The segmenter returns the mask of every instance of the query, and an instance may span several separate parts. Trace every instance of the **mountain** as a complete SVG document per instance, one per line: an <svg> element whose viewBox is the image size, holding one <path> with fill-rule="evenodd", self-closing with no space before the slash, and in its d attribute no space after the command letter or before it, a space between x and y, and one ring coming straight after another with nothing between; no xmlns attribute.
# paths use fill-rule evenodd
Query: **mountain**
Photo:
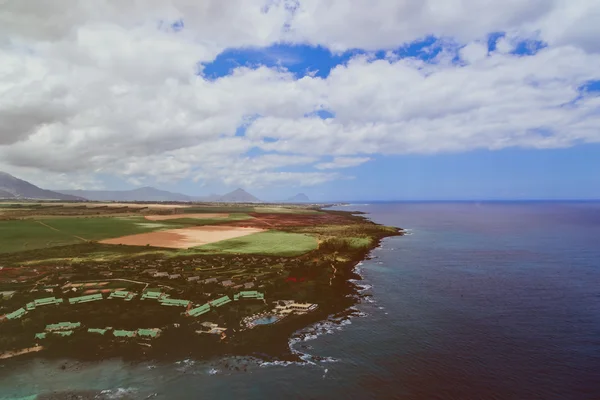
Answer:
<svg viewBox="0 0 600 400"><path fill-rule="evenodd" d="M0 190L0 199L14 199L15 197L13 194L9 192L4 190Z"/></svg>
<svg viewBox="0 0 600 400"><path fill-rule="evenodd" d="M60 193L84 197L90 200L97 201L121 201L125 202L130 201L167 201L188 202L196 200L188 195L160 190L152 187L143 187L138 189L117 191L99 190L59 190Z"/></svg>
<svg viewBox="0 0 600 400"><path fill-rule="evenodd" d="M3 172L0 172L0 198L28 199L57 200L77 201L80 200L86 200L85 198L56 192L48 190L42 189L30 183Z"/></svg>
<svg viewBox="0 0 600 400"><path fill-rule="evenodd" d="M235 190L222 196L214 201L221 202L240 202L245 203L262 202L259 199L242 189L239 188Z"/></svg>
<svg viewBox="0 0 600 400"><path fill-rule="evenodd" d="M298 203L305 202L309 202L310 200L308 196L306 194L302 193L299 193L294 196L287 199L286 202L294 202Z"/></svg>

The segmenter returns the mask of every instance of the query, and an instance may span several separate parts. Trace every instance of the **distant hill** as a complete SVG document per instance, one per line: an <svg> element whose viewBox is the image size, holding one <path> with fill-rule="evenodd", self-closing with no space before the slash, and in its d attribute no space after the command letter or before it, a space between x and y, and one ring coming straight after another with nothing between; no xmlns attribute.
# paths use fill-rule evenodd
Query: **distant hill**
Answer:
<svg viewBox="0 0 600 400"><path fill-rule="evenodd" d="M11 193L7 191L4 190L0 190L0 199L11 199L16 197Z"/></svg>
<svg viewBox="0 0 600 400"><path fill-rule="evenodd" d="M59 190L60 193L84 197L93 201L121 201L125 202L132 201L169 201L186 202L195 201L195 199L187 195L160 190L152 187L143 187L138 189L117 191L97 190Z"/></svg>
<svg viewBox="0 0 600 400"><path fill-rule="evenodd" d="M299 202L297 203L305 202L309 202L310 200L308 196L306 194L302 193L299 193L294 196L287 199L286 202Z"/></svg>
<svg viewBox="0 0 600 400"><path fill-rule="evenodd" d="M0 172L0 198L27 199L54 200L61 200L70 201L85 200L85 198L53 191L42 189L26 181L17 178L7 173Z"/></svg>
<svg viewBox="0 0 600 400"><path fill-rule="evenodd" d="M218 199L213 201L222 202L245 202L243 203L262 202L259 199L239 187L238 189L219 197Z"/></svg>

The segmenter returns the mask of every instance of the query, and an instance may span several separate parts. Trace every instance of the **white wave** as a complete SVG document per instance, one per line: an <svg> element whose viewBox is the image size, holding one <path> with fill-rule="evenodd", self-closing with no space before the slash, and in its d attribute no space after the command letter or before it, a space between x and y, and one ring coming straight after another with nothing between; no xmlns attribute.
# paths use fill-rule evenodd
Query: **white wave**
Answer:
<svg viewBox="0 0 600 400"><path fill-rule="evenodd" d="M102 395L101 399L113 399L130 398L132 394L138 393L136 388L118 388L116 389L103 390L99 393Z"/></svg>
<svg viewBox="0 0 600 400"><path fill-rule="evenodd" d="M209 375L214 375L219 373L221 371L215 368L211 368L208 372Z"/></svg>

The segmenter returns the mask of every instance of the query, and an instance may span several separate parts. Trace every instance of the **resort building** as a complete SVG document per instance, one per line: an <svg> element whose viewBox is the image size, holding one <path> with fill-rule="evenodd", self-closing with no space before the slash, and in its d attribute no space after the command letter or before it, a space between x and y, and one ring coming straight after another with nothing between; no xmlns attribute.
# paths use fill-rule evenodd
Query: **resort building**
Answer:
<svg viewBox="0 0 600 400"><path fill-rule="evenodd" d="M251 299L264 300L264 294L260 292L254 291L242 291L237 294L234 295L234 300L245 299Z"/></svg>
<svg viewBox="0 0 600 400"><path fill-rule="evenodd" d="M168 278L171 279L176 279L181 278L181 275L179 274L171 274L173 275L169 275Z"/></svg>
<svg viewBox="0 0 600 400"><path fill-rule="evenodd" d="M45 339L47 334L44 332L40 332L42 333L36 333L35 335L35 339Z"/></svg>
<svg viewBox="0 0 600 400"><path fill-rule="evenodd" d="M115 330L114 329L113 334L115 337L134 337L136 336L136 332L135 331L119 330Z"/></svg>
<svg viewBox="0 0 600 400"><path fill-rule="evenodd" d="M168 277L169 275L169 273L167 272L156 272L151 275L154 277Z"/></svg>
<svg viewBox="0 0 600 400"><path fill-rule="evenodd" d="M244 283L244 288L246 289L250 289L254 287L255 285L255 283L253 282L246 282L248 283Z"/></svg>
<svg viewBox="0 0 600 400"><path fill-rule="evenodd" d="M188 300L172 299L168 298L164 298L159 301L161 305L168 306L178 306L187 307L192 303Z"/></svg>
<svg viewBox="0 0 600 400"><path fill-rule="evenodd" d="M141 337L145 337L154 338L158 337L161 333L162 332L160 329L156 328L151 328L153 329L138 329L137 331L137 335Z"/></svg>
<svg viewBox="0 0 600 400"><path fill-rule="evenodd" d="M209 305L216 308L224 305L232 301L231 300L228 296L224 296L222 297L217 299L209 302Z"/></svg>
<svg viewBox="0 0 600 400"><path fill-rule="evenodd" d="M55 305L63 303L63 299L61 298L50 297L48 298L37 299L27 304L25 308L30 311L35 309L37 307L47 305Z"/></svg>
<svg viewBox="0 0 600 400"><path fill-rule="evenodd" d="M202 283L207 284L212 283L216 283L217 281L217 279L215 278L208 278L201 282Z"/></svg>
<svg viewBox="0 0 600 400"><path fill-rule="evenodd" d="M11 320L20 318L26 314L27 314L27 312L24 307L6 315L6 318Z"/></svg>
<svg viewBox="0 0 600 400"><path fill-rule="evenodd" d="M117 291L112 292L108 298L109 299L122 299L126 301L129 301L133 299L136 295L137 294L133 292L116 290Z"/></svg>
<svg viewBox="0 0 600 400"><path fill-rule="evenodd" d="M229 280L226 280L221 282L221 285L225 287L229 287L234 285L233 281Z"/></svg>
<svg viewBox="0 0 600 400"><path fill-rule="evenodd" d="M147 291L145 292L144 292L141 298L143 300L149 299L150 300L156 300L160 301L168 297L169 297L169 295L161 292Z"/></svg>
<svg viewBox="0 0 600 400"><path fill-rule="evenodd" d="M204 304L204 305L194 308L190 310L186 313L187 316L196 317L204 314L210 311L210 305L208 304Z"/></svg>
<svg viewBox="0 0 600 400"><path fill-rule="evenodd" d="M80 322L71 323L73 322L59 322L61 323L51 324L47 325L45 329L47 331L54 331L69 330L73 329L78 328L82 325L81 324Z"/></svg>
<svg viewBox="0 0 600 400"><path fill-rule="evenodd" d="M74 332L71 330L68 330L64 331L60 331L52 332L55 334L62 336L71 336Z"/></svg>
<svg viewBox="0 0 600 400"><path fill-rule="evenodd" d="M317 304L305 303L293 303L287 306L287 308L298 312L303 313L307 312L312 311L317 308Z"/></svg>
<svg viewBox="0 0 600 400"><path fill-rule="evenodd" d="M97 333L103 335L107 332L108 329L94 328L88 328L87 332L90 333Z"/></svg>
<svg viewBox="0 0 600 400"><path fill-rule="evenodd" d="M88 295L86 296L76 297L68 299L69 303L72 304L77 304L91 302L96 301L103 300L102 294L98 293L96 294Z"/></svg>
<svg viewBox="0 0 600 400"><path fill-rule="evenodd" d="M191 276L187 278L187 281L195 281L199 280L199 276Z"/></svg>

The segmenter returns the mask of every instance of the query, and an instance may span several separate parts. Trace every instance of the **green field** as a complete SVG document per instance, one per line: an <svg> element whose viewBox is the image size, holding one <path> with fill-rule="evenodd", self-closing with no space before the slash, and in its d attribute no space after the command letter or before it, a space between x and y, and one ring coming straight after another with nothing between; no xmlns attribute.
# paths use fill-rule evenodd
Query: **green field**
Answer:
<svg viewBox="0 0 600 400"><path fill-rule="evenodd" d="M82 243L133 234L148 232L169 227L177 227L181 225L151 223L141 217L115 218L105 217L107 218L53 218L0 221L0 253L4 253Z"/></svg>
<svg viewBox="0 0 600 400"><path fill-rule="evenodd" d="M267 231L233 239L226 240L209 244L196 248L205 252L216 253L262 254L280 256L297 256L308 252L317 248L317 241L315 237L304 234L292 233L276 231Z"/></svg>

